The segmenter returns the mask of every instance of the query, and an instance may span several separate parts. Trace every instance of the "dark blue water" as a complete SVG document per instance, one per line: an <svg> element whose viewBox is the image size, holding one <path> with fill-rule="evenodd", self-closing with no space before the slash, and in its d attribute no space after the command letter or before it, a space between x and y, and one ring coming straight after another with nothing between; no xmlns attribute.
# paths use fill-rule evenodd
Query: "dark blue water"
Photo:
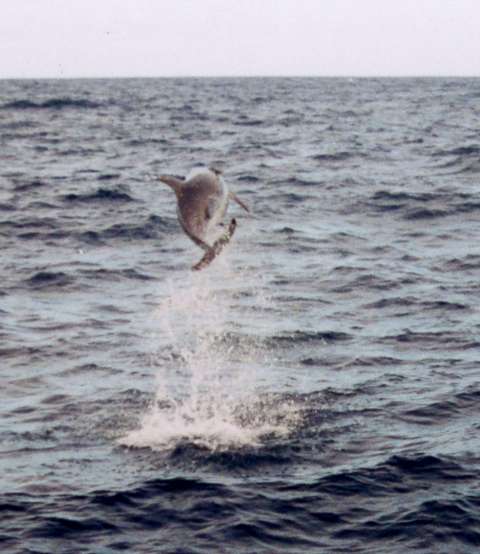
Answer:
<svg viewBox="0 0 480 554"><path fill-rule="evenodd" d="M480 79L266 79L258 78L41 81L0 81L0 393L0 550L9 553L129 552L204 553L403 552L470 553L480 549L480 405ZM189 271L203 254L180 230L172 191L154 180L160 174L184 175L198 165L220 167L232 189L254 210L252 218L230 206L239 224L231 245L203 272Z"/></svg>

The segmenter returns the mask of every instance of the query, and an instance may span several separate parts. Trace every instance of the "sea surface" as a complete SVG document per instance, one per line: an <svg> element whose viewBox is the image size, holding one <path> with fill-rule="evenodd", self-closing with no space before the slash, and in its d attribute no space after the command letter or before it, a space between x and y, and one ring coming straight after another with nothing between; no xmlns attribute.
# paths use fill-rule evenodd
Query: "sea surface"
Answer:
<svg viewBox="0 0 480 554"><path fill-rule="evenodd" d="M193 78L187 79L51 80L0 80L0 551L4 553L340 553L472 553L480 550L480 79ZM179 227L173 192L155 178L162 174L185 175L198 165L221 169L229 186L252 210L251 217L232 203L227 217L237 217L238 227L229 247L206 269L195 273L190 269L203 255Z"/></svg>

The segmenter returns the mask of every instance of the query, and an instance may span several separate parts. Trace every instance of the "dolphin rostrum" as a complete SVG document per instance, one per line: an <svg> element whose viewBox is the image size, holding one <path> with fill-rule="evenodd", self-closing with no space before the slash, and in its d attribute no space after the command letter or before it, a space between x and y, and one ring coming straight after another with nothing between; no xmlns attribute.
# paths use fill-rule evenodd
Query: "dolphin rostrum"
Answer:
<svg viewBox="0 0 480 554"><path fill-rule="evenodd" d="M184 180L174 176L162 175L157 179L171 187L177 197L177 213L180 224L184 231L192 241L205 251L204 257L191 268L198 271L209 265L231 239L236 227L236 219L232 219L226 231L223 227L222 221L227 209L229 200L233 199L244 209L249 212L249 208L232 192L228 188L219 171L215 169L198 169L191 172Z"/></svg>

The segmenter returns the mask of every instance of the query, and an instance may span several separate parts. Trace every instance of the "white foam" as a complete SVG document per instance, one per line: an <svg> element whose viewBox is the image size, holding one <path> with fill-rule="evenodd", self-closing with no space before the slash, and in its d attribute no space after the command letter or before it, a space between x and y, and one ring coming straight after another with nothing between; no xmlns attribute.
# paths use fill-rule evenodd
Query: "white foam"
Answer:
<svg viewBox="0 0 480 554"><path fill-rule="evenodd" d="M216 450L234 446L257 445L267 436L288 434L298 418L298 414L274 403L268 409L261 399L265 396L263 372L268 371L268 353L261 341L251 338L246 346L231 332L242 325L240 310L236 312L234 298L237 291L246 289L246 277L232 272L224 258L207 271L189 274L182 283L170 283L168 292L159 305L155 315L158 334L156 340L162 345L158 350L158 357L164 358L169 351L169 360L158 368L156 393L150 407L141 419L139 427L120 440L121 444L132 447L148 447L154 449L167 449L185 441ZM261 298L260 288L256 279L257 313L266 301Z"/></svg>

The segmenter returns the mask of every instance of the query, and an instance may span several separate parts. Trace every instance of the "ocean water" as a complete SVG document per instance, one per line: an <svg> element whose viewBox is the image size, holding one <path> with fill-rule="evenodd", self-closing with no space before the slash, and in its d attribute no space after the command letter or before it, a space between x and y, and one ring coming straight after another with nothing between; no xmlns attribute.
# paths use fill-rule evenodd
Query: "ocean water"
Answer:
<svg viewBox="0 0 480 554"><path fill-rule="evenodd" d="M344 79L254 78L246 79L25 80L0 82L0 551L8 553L343 553L471 553L480 549L480 251L480 79ZM253 209L250 217L234 204L228 211L239 223L231 244L206 271L190 271L203 254L183 233L176 218L174 195L154 177L164 173L184 176L195 166L218 166L232 189Z"/></svg>

